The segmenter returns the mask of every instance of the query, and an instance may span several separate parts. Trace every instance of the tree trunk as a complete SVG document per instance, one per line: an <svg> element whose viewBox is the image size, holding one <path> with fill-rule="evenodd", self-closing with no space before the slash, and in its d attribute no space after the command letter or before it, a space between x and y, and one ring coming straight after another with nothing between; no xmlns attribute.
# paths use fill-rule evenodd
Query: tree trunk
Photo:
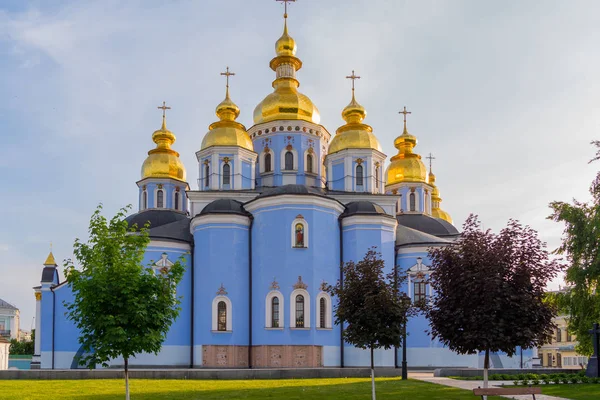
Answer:
<svg viewBox="0 0 600 400"><path fill-rule="evenodd" d="M485 352L484 363L484 371L483 376L484 380L483 385L484 388L488 388L488 379L489 359L489 349L486 348ZM483 396L483 400L487 400L487 396Z"/></svg>
<svg viewBox="0 0 600 400"><path fill-rule="evenodd" d="M126 396L126 400L130 400L129 386L128 367L128 360L126 357L124 360L124 366L125 382Z"/></svg>
<svg viewBox="0 0 600 400"><path fill-rule="evenodd" d="M375 379L374 368L374 348L372 344L370 348L371 369L372 391L372 400L376 400L375 386L375 382L374 377Z"/></svg>

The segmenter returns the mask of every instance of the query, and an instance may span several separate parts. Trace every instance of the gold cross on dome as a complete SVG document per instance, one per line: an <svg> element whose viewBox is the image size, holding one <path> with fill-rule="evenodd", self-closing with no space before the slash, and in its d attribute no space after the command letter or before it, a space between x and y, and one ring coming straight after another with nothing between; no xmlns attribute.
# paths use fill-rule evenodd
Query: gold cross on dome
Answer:
<svg viewBox="0 0 600 400"><path fill-rule="evenodd" d="M164 100L162 106L158 106L157 108L162 110L163 112L163 118L165 118L166 114L166 110L170 110L171 108L170 106L166 106L166 102Z"/></svg>
<svg viewBox="0 0 600 400"><path fill-rule="evenodd" d="M430 154L425 158L429 160L429 167L431 173L432 170L432 160L436 159L433 155L432 153L428 153Z"/></svg>
<svg viewBox="0 0 600 400"><path fill-rule="evenodd" d="M355 71L353 70L352 69L352 74L350 76L346 76L347 79L351 79L352 81L352 90L354 93L355 85L355 80L362 78L359 76L355 75Z"/></svg>
<svg viewBox="0 0 600 400"><path fill-rule="evenodd" d="M407 114L412 114L412 112L408 111L407 110L405 105L403 111L400 111L399 113L404 115L404 122L406 125L406 118Z"/></svg>
<svg viewBox="0 0 600 400"><path fill-rule="evenodd" d="M275 1L284 3L284 18L287 18L287 7L288 3L292 3L297 1L295 0L277 0Z"/></svg>
<svg viewBox="0 0 600 400"><path fill-rule="evenodd" d="M226 76L226 88L229 88L229 77L235 75L235 73L229 71L229 67L227 65L226 70L226 72L221 72L220 75L225 76Z"/></svg>

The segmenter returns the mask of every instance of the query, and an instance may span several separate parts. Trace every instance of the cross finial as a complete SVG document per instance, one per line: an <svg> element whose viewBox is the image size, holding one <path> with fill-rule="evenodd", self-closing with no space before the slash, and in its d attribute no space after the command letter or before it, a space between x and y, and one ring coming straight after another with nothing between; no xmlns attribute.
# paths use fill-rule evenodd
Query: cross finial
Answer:
<svg viewBox="0 0 600 400"><path fill-rule="evenodd" d="M355 86L355 80L362 78L359 76L355 75L355 71L353 70L352 69L352 74L350 76L346 76L347 79L351 79L352 81L352 91L354 94Z"/></svg>
<svg viewBox="0 0 600 400"><path fill-rule="evenodd" d="M228 90L229 86L229 77L235 75L235 73L229 71L229 67L227 65L226 70L226 72L221 72L220 75L225 76L226 76L226 87Z"/></svg>
<svg viewBox="0 0 600 400"><path fill-rule="evenodd" d="M407 114L412 114L412 112L408 111L407 112L406 106L404 106L403 111L398 112L401 114L403 114L404 118L404 129L405 133L407 131L406 124L407 119L406 118Z"/></svg>
<svg viewBox="0 0 600 400"><path fill-rule="evenodd" d="M429 169L431 173L432 170L432 160L436 159L433 155L432 153L428 153L430 154L426 157L429 161Z"/></svg>
<svg viewBox="0 0 600 400"><path fill-rule="evenodd" d="M297 0L277 0L275 1L284 3L284 18L287 18L287 7L288 3L292 3L296 1Z"/></svg>
<svg viewBox="0 0 600 400"><path fill-rule="evenodd" d="M166 102L164 100L162 106L158 106L157 108L162 110L163 112L163 120L166 116L166 110L172 109L171 108L170 106L166 106Z"/></svg>
<svg viewBox="0 0 600 400"><path fill-rule="evenodd" d="M51 240L50 242L50 252L52 252L53 246L53 244Z"/></svg>

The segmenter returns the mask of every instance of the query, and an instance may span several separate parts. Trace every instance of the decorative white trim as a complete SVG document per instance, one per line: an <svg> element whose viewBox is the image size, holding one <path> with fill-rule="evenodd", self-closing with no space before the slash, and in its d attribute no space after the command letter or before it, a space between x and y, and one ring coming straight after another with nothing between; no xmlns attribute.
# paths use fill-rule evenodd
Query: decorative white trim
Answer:
<svg viewBox="0 0 600 400"><path fill-rule="evenodd" d="M265 326L266 329L283 329L285 324L284 301L284 296L280 291L276 290L271 290L267 295L265 301L266 303ZM272 314L272 299L276 297L279 299L279 327L273 327L271 318Z"/></svg>
<svg viewBox="0 0 600 400"><path fill-rule="evenodd" d="M321 291L316 298L316 323L317 329L332 329L332 313L331 298L329 294L325 292ZM321 317L321 308L320 301L322 298L325 299L325 326L321 326L320 315Z"/></svg>
<svg viewBox="0 0 600 400"><path fill-rule="evenodd" d="M291 225L291 248L309 248L309 227L307 222L304 218L300 218L300 214L296 219L294 219ZM296 246L296 235L295 228L297 224L301 224L304 229L304 246L300 247L301 246Z"/></svg>
<svg viewBox="0 0 600 400"><path fill-rule="evenodd" d="M176 211L184 211L183 206L182 196L184 192L182 192L181 188L177 186L176 185L173 189L172 194L172 208ZM179 194L179 201L176 201L177 194Z"/></svg>
<svg viewBox="0 0 600 400"><path fill-rule="evenodd" d="M310 329L310 315L311 317L310 308L310 296L307 290L303 289L296 289L291 292L290 298L290 328L295 329ZM304 295L304 327L296 328L296 322L295 320L296 312L295 308L296 298L297 295Z"/></svg>
<svg viewBox="0 0 600 400"><path fill-rule="evenodd" d="M282 173L288 171L286 172L298 171L298 155L297 151L294 147L290 150L287 149L285 146L280 153L280 166ZM288 151L292 153L293 157L293 170L286 170L285 167L285 155Z"/></svg>
<svg viewBox="0 0 600 400"><path fill-rule="evenodd" d="M309 195L295 195L290 194L286 195L282 195L256 199L255 199L243 205L247 211L252 212L258 209L272 206L287 205L293 204L296 205L312 205L335 210L340 214L344 212L345 208L341 203L334 199L321 197L316 195L313 196Z"/></svg>
<svg viewBox="0 0 600 400"><path fill-rule="evenodd" d="M260 159L259 167L260 171L261 174L266 173L273 173L274 169L274 155L273 151L270 148L266 151L261 152ZM271 167L270 171L265 171L266 163L265 159L267 154L271 154Z"/></svg>
<svg viewBox="0 0 600 400"><path fill-rule="evenodd" d="M276 121L270 121L254 125L248 129L248 133L253 141L257 140L261 138L279 136L283 134L288 135L301 135L305 137L315 138L315 140L319 139L326 147L330 141L331 135L326 128L322 125L306 121L296 120L278 120ZM298 126L301 128L307 128L306 133L302 129L299 131L280 131L278 128L275 132L270 129L275 125L280 126ZM253 136L260 130L262 131L262 135L258 136L259 135ZM269 129L269 133L263 132L267 129ZM308 132L313 128L313 133Z"/></svg>
<svg viewBox="0 0 600 400"><path fill-rule="evenodd" d="M141 199L140 210L143 210L141 211L148 209L148 193L147 189L142 189L142 194Z"/></svg>
<svg viewBox="0 0 600 400"><path fill-rule="evenodd" d="M416 187L414 192L413 192L409 189L407 193L406 200L406 209L403 211L412 213L415 212L419 213L421 212L420 201L420 194L417 189ZM414 194L415 202L415 209L413 210L410 209L410 200L411 194Z"/></svg>
<svg viewBox="0 0 600 400"><path fill-rule="evenodd" d="M212 306L212 332L232 332L232 304L230 300L227 296L219 295L213 299ZM227 313L226 318L226 331L218 331L218 303L221 301L225 301Z"/></svg>
<svg viewBox="0 0 600 400"><path fill-rule="evenodd" d="M304 172L308 174L312 174L317 175L319 174L318 166L316 160L317 159L316 155L317 155L315 151L310 152L311 147L309 147L304 153ZM308 161L308 157L309 153L312 157L312 172L309 172L308 168L309 164Z"/></svg>
<svg viewBox="0 0 600 400"><path fill-rule="evenodd" d="M171 252L171 250L178 250L187 251L191 250L190 244L177 242L158 240L151 240L148 245L147 247L149 247L168 248Z"/></svg>
<svg viewBox="0 0 600 400"><path fill-rule="evenodd" d="M168 254L163 252L161 255L161 259L152 265L152 268L155 275L162 273L164 268L168 272L173 265L174 263L169 260L168 258Z"/></svg>
<svg viewBox="0 0 600 400"><path fill-rule="evenodd" d="M364 161L360 164L356 163L356 160L354 160L355 164L354 168L353 181L354 179L353 185L357 190L359 186L364 190L362 191L368 191L367 188L365 174L365 168L363 164L367 164ZM358 167L362 167L362 184L360 185L357 184L357 171Z"/></svg>
<svg viewBox="0 0 600 400"><path fill-rule="evenodd" d="M358 215L344 218L343 217L342 224L343 227L354 225L362 224L371 225L375 224L380 225L391 228L395 230L398 224L397 220L381 215L368 216L362 215Z"/></svg>
<svg viewBox="0 0 600 400"><path fill-rule="evenodd" d="M227 191L233 189L233 174L234 176L232 165L234 158L230 158L229 162L224 161L220 163L220 177L219 187L224 190L225 186L224 180L225 176L224 169L225 165L229 165L229 180L228 187Z"/></svg>
<svg viewBox="0 0 600 400"><path fill-rule="evenodd" d="M200 225L215 223L221 223L234 224L246 226L250 226L250 219L246 216L234 214L208 214L206 215L199 215L193 218L190 224L190 230L192 234L193 234L196 227Z"/></svg>
<svg viewBox="0 0 600 400"><path fill-rule="evenodd" d="M163 187L159 189L157 184L154 190L154 208L159 209L166 209L166 197L164 185L163 183ZM158 192L161 191L163 192L163 205L162 207L158 207Z"/></svg>

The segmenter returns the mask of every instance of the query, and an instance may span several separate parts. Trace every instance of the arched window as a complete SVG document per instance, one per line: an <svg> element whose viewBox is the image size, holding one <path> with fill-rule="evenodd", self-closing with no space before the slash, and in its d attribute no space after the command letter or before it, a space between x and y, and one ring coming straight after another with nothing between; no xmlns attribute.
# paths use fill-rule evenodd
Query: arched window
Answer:
<svg viewBox="0 0 600 400"><path fill-rule="evenodd" d="M294 168L294 156L292 152L291 151L287 151L285 154L285 170L293 170Z"/></svg>
<svg viewBox="0 0 600 400"><path fill-rule="evenodd" d="M143 199L142 202L143 203L142 206L143 209L147 209L148 207L148 197L147 192L148 191L144 190L142 196Z"/></svg>
<svg viewBox="0 0 600 400"><path fill-rule="evenodd" d="M180 194L179 192L175 192L174 201L174 208L175 210L179 210L180 208L180 204L179 206L180 200Z"/></svg>
<svg viewBox="0 0 600 400"><path fill-rule="evenodd" d="M297 295L295 299L295 327L298 328L304 328L305 324L305 307L304 296L302 295Z"/></svg>
<svg viewBox="0 0 600 400"><path fill-rule="evenodd" d="M231 172L231 168L229 164L227 163L223 165L223 185L228 185L230 184Z"/></svg>
<svg viewBox="0 0 600 400"><path fill-rule="evenodd" d="M307 162L306 169L307 173L314 173L313 160L313 155L309 153L308 155L307 153L306 164Z"/></svg>
<svg viewBox="0 0 600 400"><path fill-rule="evenodd" d="M416 198L415 193L410 193L409 200L409 210L412 211L416 211Z"/></svg>
<svg viewBox="0 0 600 400"><path fill-rule="evenodd" d="M376 167L375 170L375 187L378 188L379 188L379 167Z"/></svg>
<svg viewBox="0 0 600 400"><path fill-rule="evenodd" d="M359 186L363 186L363 167L362 165L358 165L356 168L356 185Z"/></svg>
<svg viewBox="0 0 600 400"><path fill-rule="evenodd" d="M297 223L295 227L295 247L305 247L304 244L304 225L301 223Z"/></svg>
<svg viewBox="0 0 600 400"><path fill-rule="evenodd" d="M321 297L319 301L320 308L319 317L319 327L321 328L325 328L326 326L326 311L327 313L326 301L324 297Z"/></svg>
<svg viewBox="0 0 600 400"><path fill-rule="evenodd" d="M270 152L264 156L264 172L271 172L272 170L272 157Z"/></svg>
<svg viewBox="0 0 600 400"><path fill-rule="evenodd" d="M162 190L158 190L157 193L157 208L163 208L164 206L164 191Z"/></svg>
<svg viewBox="0 0 600 400"><path fill-rule="evenodd" d="M277 297L273 297L271 301L271 327L275 328L279 328L280 326L280 317L279 302L279 298Z"/></svg>
<svg viewBox="0 0 600 400"><path fill-rule="evenodd" d="M207 188L210 184L210 168L209 164L206 164L205 167L205 185Z"/></svg>
<svg viewBox="0 0 600 400"><path fill-rule="evenodd" d="M223 301L219 301L218 304L217 308L218 316L218 325L217 330L220 331L227 331L227 306L225 302Z"/></svg>

